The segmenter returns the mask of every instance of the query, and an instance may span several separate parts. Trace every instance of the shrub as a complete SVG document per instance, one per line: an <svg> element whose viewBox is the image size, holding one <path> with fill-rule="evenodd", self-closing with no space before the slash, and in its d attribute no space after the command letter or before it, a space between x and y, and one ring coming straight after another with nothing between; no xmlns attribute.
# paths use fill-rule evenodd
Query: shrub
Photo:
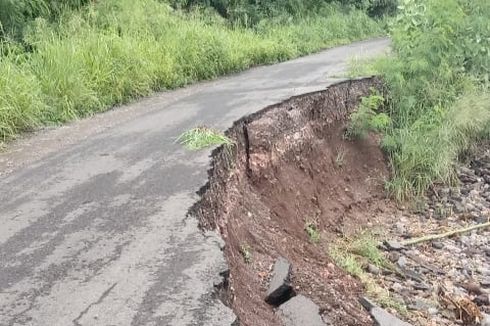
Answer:
<svg viewBox="0 0 490 326"><path fill-rule="evenodd" d="M19 37L22 31L28 22L38 17L51 18L58 17L66 10L73 8L79 8L88 3L90 0L0 0L0 38L9 36Z"/></svg>
<svg viewBox="0 0 490 326"><path fill-rule="evenodd" d="M245 26L254 26L264 19L283 17L287 19L298 17L303 18L307 16L314 15L325 8L333 6L341 5L344 11L348 10L353 7L366 11L371 17L381 17L387 15L392 15L396 12L397 6L397 0L342 0L338 1L328 0L272 0L260 2L255 0L172 0L171 3L176 8L184 8L188 10L197 6L210 7L215 9L220 15L235 24L239 24Z"/></svg>
<svg viewBox="0 0 490 326"><path fill-rule="evenodd" d="M395 197L401 200L422 194L435 182L454 182L454 164L459 153L486 130L489 121L488 87L490 63L490 22L490 2L486 0L431 0L425 1L405 0L391 28L393 56L378 61L375 65L378 71L383 75L389 89L389 93L387 112L392 123L385 133L382 145L390 155L390 162L393 168L394 177L388 184L389 189Z"/></svg>
<svg viewBox="0 0 490 326"><path fill-rule="evenodd" d="M347 136L352 137L364 137L368 131L372 131L383 132L391 125L391 119L385 112L378 112L384 101L383 97L376 93L372 95L363 98L358 108L351 116L347 132Z"/></svg>

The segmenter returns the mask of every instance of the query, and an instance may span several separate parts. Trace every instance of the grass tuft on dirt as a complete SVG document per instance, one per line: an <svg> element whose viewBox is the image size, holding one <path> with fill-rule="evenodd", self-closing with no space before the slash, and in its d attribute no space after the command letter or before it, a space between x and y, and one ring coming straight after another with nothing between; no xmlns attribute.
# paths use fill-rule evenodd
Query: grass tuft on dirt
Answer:
<svg viewBox="0 0 490 326"><path fill-rule="evenodd" d="M339 267L345 270L346 272L359 279L365 288L366 294L376 301L382 307L394 310L403 316L407 314L407 309L404 303L400 302L391 295L390 291L378 285L373 277L366 270L368 264L371 264L381 269L391 269L395 268L391 264L385 257L383 253L378 247L379 242L378 238L373 232L367 231L363 231L351 237L341 239L327 250L329 255Z"/></svg>

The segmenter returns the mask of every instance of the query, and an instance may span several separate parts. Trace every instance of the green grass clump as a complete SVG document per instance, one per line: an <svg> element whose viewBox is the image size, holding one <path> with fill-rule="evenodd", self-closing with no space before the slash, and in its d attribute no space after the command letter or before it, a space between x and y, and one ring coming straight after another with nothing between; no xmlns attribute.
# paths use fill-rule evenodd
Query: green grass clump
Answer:
<svg viewBox="0 0 490 326"><path fill-rule="evenodd" d="M371 130L380 132L386 130L392 122L390 118L385 112L378 112L385 99L376 93L372 94L374 95L362 98L360 105L355 112L351 114L350 121L346 134L349 138L359 138L363 137Z"/></svg>
<svg viewBox="0 0 490 326"><path fill-rule="evenodd" d="M352 239L347 244L347 251L359 256L363 257L367 259L373 264L379 267L386 267L389 265L388 262L381 251L378 247L379 242L374 235L370 232L362 232Z"/></svg>
<svg viewBox="0 0 490 326"><path fill-rule="evenodd" d="M220 132L206 127L197 127L183 133L183 134L178 137L177 141L183 145L186 148L190 150L198 150L213 146L222 145L232 145L233 141L226 136Z"/></svg>
<svg viewBox="0 0 490 326"><path fill-rule="evenodd" d="M67 6L44 8L44 4L55 5L56 1L36 0L40 6L27 13L24 9L35 2L23 1L11 2L19 5L9 9L23 14L19 22L22 26L11 33L4 29L0 42L0 140L6 141L21 132L46 124L58 124L106 110L116 105L158 90L171 89L201 80L209 79L257 65L279 62L335 45L382 34L382 27L362 10L352 9L335 4L322 6L322 10L285 20L277 18L263 19L252 28L232 24L207 7L203 12L196 10L188 13L173 9L167 2L155 0L115 0L93 1L71 0Z"/></svg>
<svg viewBox="0 0 490 326"><path fill-rule="evenodd" d="M385 308L390 308L395 310L401 315L407 315L407 310L405 304L394 298L390 291L384 288L377 283L370 274L365 271L364 266L368 263L373 264L381 268L391 268L390 264L386 259L381 251L378 247L378 240L372 232L366 231L358 234L352 237L343 239L329 248L328 253L337 265L351 275L359 279L363 285L367 294L371 297L380 305Z"/></svg>
<svg viewBox="0 0 490 326"><path fill-rule="evenodd" d="M250 246L246 244L244 244L240 246L240 253L242 256L244 260L244 262L248 264L252 262L252 250Z"/></svg>
<svg viewBox="0 0 490 326"><path fill-rule="evenodd" d="M477 140L488 135L490 105L489 99L490 51L490 2L486 0L467 1L463 0L431 0L425 1L405 0L391 26L392 55L376 61L368 66L383 76L387 87L387 105L383 112L390 119L389 127L381 130L384 135L382 145L388 154L394 177L386 184L389 192L400 201L420 196L435 182L451 183L455 181L454 166L459 154ZM371 113L357 121L371 129L370 123ZM353 64L353 73L361 73L362 69Z"/></svg>
<svg viewBox="0 0 490 326"><path fill-rule="evenodd" d="M309 240L313 243L317 243L320 241L321 237L320 231L316 223L312 222L306 222L305 224L305 228L304 228Z"/></svg>

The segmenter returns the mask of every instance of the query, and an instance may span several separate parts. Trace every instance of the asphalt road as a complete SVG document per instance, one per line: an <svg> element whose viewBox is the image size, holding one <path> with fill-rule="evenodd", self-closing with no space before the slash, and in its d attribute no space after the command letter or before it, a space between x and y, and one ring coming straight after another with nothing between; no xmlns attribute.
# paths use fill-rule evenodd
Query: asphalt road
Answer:
<svg viewBox="0 0 490 326"><path fill-rule="evenodd" d="M200 124L225 130L238 118L295 95L324 88L345 71L348 60L352 57L369 57L383 53L388 47L387 39L377 39L328 50L318 54L271 66L260 67L222 79L156 95L65 127L42 131L11 144L8 150L0 156L0 325L68 326L153 325L230 325L236 317L213 294L213 284L220 281L219 272L227 268L220 248L223 244L214 233L202 234L193 217L186 217L189 208L197 199L196 191L206 182L210 151L188 152L174 142L181 132Z"/></svg>

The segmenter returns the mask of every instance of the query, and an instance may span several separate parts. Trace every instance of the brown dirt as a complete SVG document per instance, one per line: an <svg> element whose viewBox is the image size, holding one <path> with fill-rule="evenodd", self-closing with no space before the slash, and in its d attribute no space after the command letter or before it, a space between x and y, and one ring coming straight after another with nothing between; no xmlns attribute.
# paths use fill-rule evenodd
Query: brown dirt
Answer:
<svg viewBox="0 0 490 326"><path fill-rule="evenodd" d="M293 286L296 292L308 296L320 306L325 317L334 325L372 325L371 319L358 302L363 286L335 265L327 254L329 241L343 234L354 233L362 227L376 224L377 217L392 210L392 206L384 197L383 180L389 176L383 155L374 136L358 141L346 140L344 136L346 120L357 105L361 97L369 94L371 86L380 88L380 82L374 78L336 84L323 91L299 96L237 121L227 134L237 142L233 150L219 149L213 153L214 157L209 183L202 193L202 200L194 207L203 227L219 230L226 243L225 251L230 270L225 299L239 317L241 326L281 325L274 312L274 308L263 302L273 261L279 256L285 256L293 265ZM321 242L315 243L309 239L305 230L306 223L314 223L321 232ZM244 261L243 248L249 248L251 261Z"/></svg>

